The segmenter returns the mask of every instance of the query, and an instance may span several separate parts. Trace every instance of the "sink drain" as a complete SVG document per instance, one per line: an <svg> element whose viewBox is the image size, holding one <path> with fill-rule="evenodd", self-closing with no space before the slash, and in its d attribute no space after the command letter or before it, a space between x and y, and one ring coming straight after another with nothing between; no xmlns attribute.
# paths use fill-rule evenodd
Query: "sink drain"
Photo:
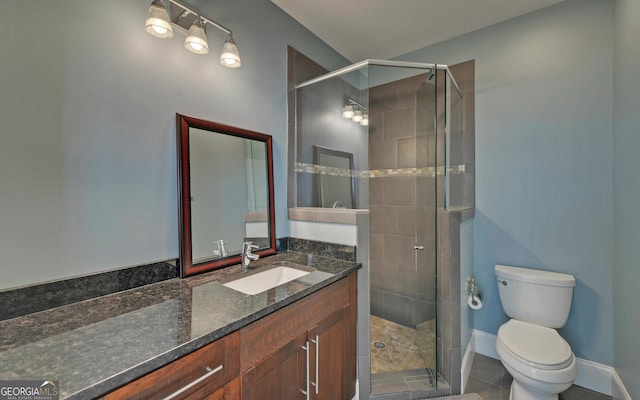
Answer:
<svg viewBox="0 0 640 400"><path fill-rule="evenodd" d="M386 344L383 342L378 341L373 343L374 347L378 349L382 349L386 348Z"/></svg>

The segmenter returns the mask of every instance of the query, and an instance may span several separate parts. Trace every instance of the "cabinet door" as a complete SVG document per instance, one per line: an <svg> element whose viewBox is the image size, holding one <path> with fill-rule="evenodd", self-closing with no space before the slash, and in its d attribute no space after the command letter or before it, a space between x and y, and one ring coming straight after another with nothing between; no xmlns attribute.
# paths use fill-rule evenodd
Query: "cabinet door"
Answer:
<svg viewBox="0 0 640 400"><path fill-rule="evenodd" d="M306 340L306 335L302 335L291 341L271 355L248 370L242 377L242 400L269 400L273 399L284 400L298 400L304 398L302 393L305 377L300 375L306 368L306 354L304 348Z"/></svg>
<svg viewBox="0 0 640 400"><path fill-rule="evenodd" d="M345 359L347 352L345 336L345 308L331 315L309 331L308 335L310 354L310 369L311 393L310 399L329 400L344 399L345 393L345 372Z"/></svg>

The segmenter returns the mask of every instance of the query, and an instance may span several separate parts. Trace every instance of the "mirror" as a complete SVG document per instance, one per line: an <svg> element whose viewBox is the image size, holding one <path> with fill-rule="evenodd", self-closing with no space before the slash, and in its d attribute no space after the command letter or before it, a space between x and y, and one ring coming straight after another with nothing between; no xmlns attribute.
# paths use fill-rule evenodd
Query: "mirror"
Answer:
<svg viewBox="0 0 640 400"><path fill-rule="evenodd" d="M240 263L242 243L249 240L259 247L254 253L264 256L276 253L272 149L272 137L268 135L182 115L176 113L178 156L180 267L182 277Z"/></svg>
<svg viewBox="0 0 640 400"><path fill-rule="evenodd" d="M355 208L355 184L353 174L353 154L345 152L314 145L314 164L319 166L326 167L326 173L319 175L317 179L319 202L320 207L327 208L344 208L351 209Z"/></svg>

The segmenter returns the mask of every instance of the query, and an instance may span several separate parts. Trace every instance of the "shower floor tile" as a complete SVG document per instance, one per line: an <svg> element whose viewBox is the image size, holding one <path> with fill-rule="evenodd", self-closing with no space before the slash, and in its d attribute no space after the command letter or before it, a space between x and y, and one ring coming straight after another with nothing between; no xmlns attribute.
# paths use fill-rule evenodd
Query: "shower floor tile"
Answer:
<svg viewBox="0 0 640 400"><path fill-rule="evenodd" d="M414 329L371 315L371 374L387 372L425 369L430 368L435 369L436 364L435 345L435 320L427 321L419 326L418 329ZM383 349L375 346L381 343L385 344Z"/></svg>
<svg viewBox="0 0 640 400"><path fill-rule="evenodd" d="M450 392L450 388L446 381L439 377L430 369L419 369L372 374L371 381L371 389L372 399L379 400L407 400L431 397L447 394ZM437 381L437 390L436 387L436 379Z"/></svg>

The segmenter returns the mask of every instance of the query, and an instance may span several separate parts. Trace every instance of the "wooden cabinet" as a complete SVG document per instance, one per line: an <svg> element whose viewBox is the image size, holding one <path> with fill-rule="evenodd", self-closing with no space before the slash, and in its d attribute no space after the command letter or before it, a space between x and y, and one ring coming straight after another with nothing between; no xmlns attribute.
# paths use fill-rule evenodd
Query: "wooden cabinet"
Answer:
<svg viewBox="0 0 640 400"><path fill-rule="evenodd" d="M355 333L356 286L355 273L346 278L240 330L241 338L242 400L279 399L325 399L329 400L350 399L355 395L356 338Z"/></svg>
<svg viewBox="0 0 640 400"><path fill-rule="evenodd" d="M109 400L116 399L161 399L169 397L173 399L206 399L209 393L214 394L218 392L218 397L210 397L218 399L238 399L225 394L233 391L233 385L225 386L228 382L239 375L239 333L235 332L195 351L108 394L104 398ZM236 383L239 394L239 379Z"/></svg>
<svg viewBox="0 0 640 400"><path fill-rule="evenodd" d="M299 386L298 377L305 372L300 369L304 366L305 358L302 348L306 339L303 335L298 338L295 338L266 358L250 368L246 373L242 375L242 400L249 400L268 399L291 400L298 400L301 387Z"/></svg>
<svg viewBox="0 0 640 400"><path fill-rule="evenodd" d="M242 377L243 385L242 400L276 399L287 400L306 399L323 399L334 400L344 398L345 392L345 368L344 361L346 350L344 332L344 312L341 310L336 312L319 324L293 340L251 368Z"/></svg>
<svg viewBox="0 0 640 400"><path fill-rule="evenodd" d="M211 393L209 389L205 387L194 393L187 398L189 400L236 400L240 399L240 377L236 377L224 386Z"/></svg>
<svg viewBox="0 0 640 400"><path fill-rule="evenodd" d="M344 398L347 381L345 381L345 358L348 351L345 338L345 310L333 314L308 332L308 349L310 362L308 367L310 387L310 398L331 400Z"/></svg>
<svg viewBox="0 0 640 400"><path fill-rule="evenodd" d="M108 394L104 399L162 399L169 396L173 399L208 400L337 400L341 399L350 400L355 395L356 369L356 278L355 271L347 277L324 288L245 327Z"/></svg>

